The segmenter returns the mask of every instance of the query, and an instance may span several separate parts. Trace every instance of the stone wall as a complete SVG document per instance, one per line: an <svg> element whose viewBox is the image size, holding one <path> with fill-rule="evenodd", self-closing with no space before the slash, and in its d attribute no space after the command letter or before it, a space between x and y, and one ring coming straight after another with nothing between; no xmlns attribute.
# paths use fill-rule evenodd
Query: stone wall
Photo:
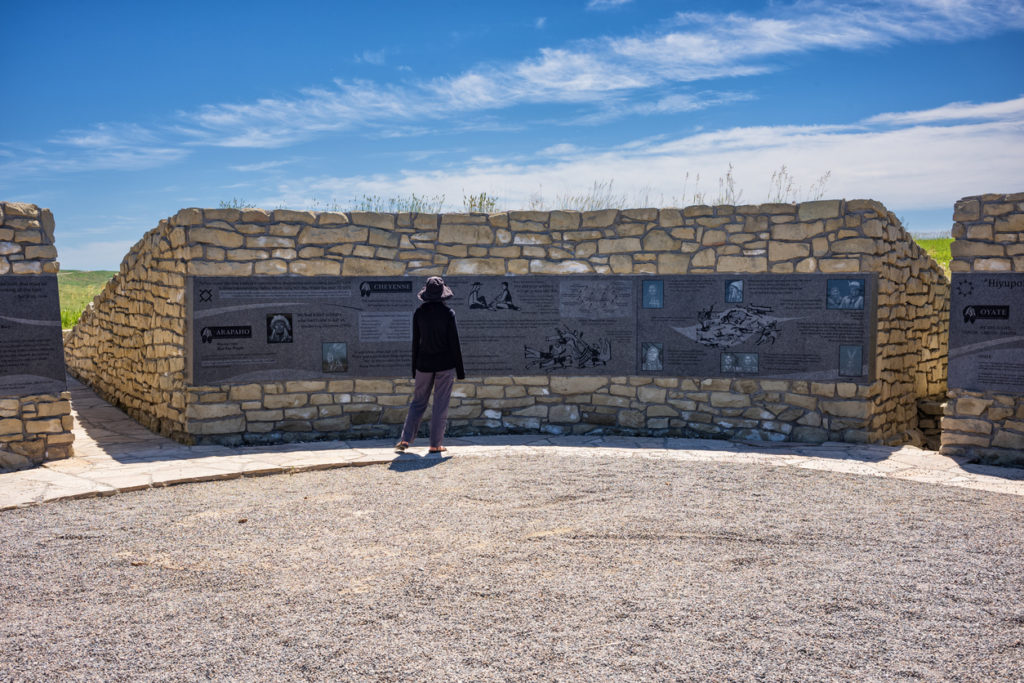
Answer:
<svg viewBox="0 0 1024 683"><path fill-rule="evenodd" d="M73 440L70 396L66 391L58 394L43 394L12 396L0 395L0 468L15 467L72 456ZM59 270L54 242L54 220L51 212L31 204L0 201L0 277L7 275L55 275Z"/></svg>
<svg viewBox="0 0 1024 683"><path fill-rule="evenodd" d="M990 273L1024 273L1024 193L1011 194L989 194L961 199L955 204L951 269L953 273L985 272ZM942 453L971 456L992 463L1024 465L1024 395L950 389L942 423Z"/></svg>
<svg viewBox="0 0 1024 683"><path fill-rule="evenodd" d="M917 441L917 400L945 393L948 283L940 268L910 239L893 214L877 202L835 200L804 203L573 212L505 212L496 214L320 213L278 210L186 209L163 221L130 251L119 271L66 341L69 370L151 429L183 441L232 443L397 435L411 391L411 379L355 379L190 387L185 380L185 276L314 275L368 276L445 275L768 273L878 273L876 380L871 383L677 377L472 376L456 385L450 416L449 433L529 431L584 434L595 430L770 440L888 442Z"/></svg>

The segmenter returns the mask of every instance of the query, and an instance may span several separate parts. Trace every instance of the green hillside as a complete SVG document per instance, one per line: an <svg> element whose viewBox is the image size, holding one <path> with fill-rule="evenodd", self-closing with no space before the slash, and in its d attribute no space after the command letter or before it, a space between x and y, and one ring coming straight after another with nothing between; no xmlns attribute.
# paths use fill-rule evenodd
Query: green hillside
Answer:
<svg viewBox="0 0 1024 683"><path fill-rule="evenodd" d="M952 238L937 238L933 239L917 239L915 240L931 257L935 259L944 270L948 276L950 274L949 265L951 258L951 251L950 246L952 242Z"/></svg>
<svg viewBox="0 0 1024 683"><path fill-rule="evenodd" d="M62 327L66 329L70 328L76 323L87 306L117 271L90 271L62 270L58 275L58 285L61 308L61 317Z"/></svg>

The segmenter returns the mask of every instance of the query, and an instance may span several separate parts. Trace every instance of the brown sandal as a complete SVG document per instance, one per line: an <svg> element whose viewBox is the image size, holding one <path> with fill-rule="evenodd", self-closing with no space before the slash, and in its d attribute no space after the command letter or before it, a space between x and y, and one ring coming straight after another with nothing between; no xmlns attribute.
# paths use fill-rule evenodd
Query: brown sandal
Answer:
<svg viewBox="0 0 1024 683"><path fill-rule="evenodd" d="M428 453L440 453L448 451L445 447L441 446L442 447L431 447L428 451Z"/></svg>
<svg viewBox="0 0 1024 683"><path fill-rule="evenodd" d="M394 448L395 451L404 452L410 446L409 442L404 441L400 441Z"/></svg>

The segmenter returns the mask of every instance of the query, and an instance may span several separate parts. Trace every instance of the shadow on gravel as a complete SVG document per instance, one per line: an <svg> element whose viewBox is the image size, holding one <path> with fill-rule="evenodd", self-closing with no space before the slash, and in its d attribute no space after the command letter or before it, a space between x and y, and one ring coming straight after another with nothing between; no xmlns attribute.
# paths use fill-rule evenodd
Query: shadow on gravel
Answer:
<svg viewBox="0 0 1024 683"><path fill-rule="evenodd" d="M429 456L421 456L414 454L406 454L391 462L387 469L398 472L406 472L417 471L427 469L451 460L451 456L445 456L441 457L428 455Z"/></svg>

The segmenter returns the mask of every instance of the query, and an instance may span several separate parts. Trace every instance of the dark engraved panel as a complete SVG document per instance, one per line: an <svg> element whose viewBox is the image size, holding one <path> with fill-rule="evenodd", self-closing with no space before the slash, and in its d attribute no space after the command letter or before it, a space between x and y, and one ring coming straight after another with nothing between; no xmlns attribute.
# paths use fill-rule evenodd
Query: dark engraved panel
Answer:
<svg viewBox="0 0 1024 683"><path fill-rule="evenodd" d="M515 277L452 277L446 279L455 296L449 303L457 316L466 370L475 376L498 375L588 375L635 374L636 348L635 329L638 281L634 278L538 276Z"/></svg>
<svg viewBox="0 0 1024 683"><path fill-rule="evenodd" d="M663 280L664 307L638 309L637 341L641 354L638 374L671 375L687 377L755 377L867 383L873 379L876 285L875 274L847 274L840 277L817 274L801 275L754 275L720 274L712 275L666 276ZM661 362L654 362L654 347L661 351Z"/></svg>
<svg viewBox="0 0 1024 683"><path fill-rule="evenodd" d="M948 387L970 390L1024 394L1024 274L953 273L951 295L948 381Z"/></svg>
<svg viewBox="0 0 1024 683"><path fill-rule="evenodd" d="M57 279L56 275L30 276L5 276L0 277L0 395L9 396L55 393L66 391L66 384Z"/></svg>
<svg viewBox="0 0 1024 683"><path fill-rule="evenodd" d="M232 278L190 277L188 302L191 327L189 333L191 382L195 384L236 383L279 380L330 379L350 377L393 377L410 375L411 316L417 304L412 279L304 277L264 277Z"/></svg>
<svg viewBox="0 0 1024 683"><path fill-rule="evenodd" d="M455 276L445 279L455 296L447 303L456 313L467 375L643 375L700 377L766 377L867 382L873 377L876 281L874 275L733 275L653 276ZM273 380L355 377L402 377L410 375L411 319L424 278L335 278L256 277L250 278L191 278L189 291L192 382L196 384Z"/></svg>

